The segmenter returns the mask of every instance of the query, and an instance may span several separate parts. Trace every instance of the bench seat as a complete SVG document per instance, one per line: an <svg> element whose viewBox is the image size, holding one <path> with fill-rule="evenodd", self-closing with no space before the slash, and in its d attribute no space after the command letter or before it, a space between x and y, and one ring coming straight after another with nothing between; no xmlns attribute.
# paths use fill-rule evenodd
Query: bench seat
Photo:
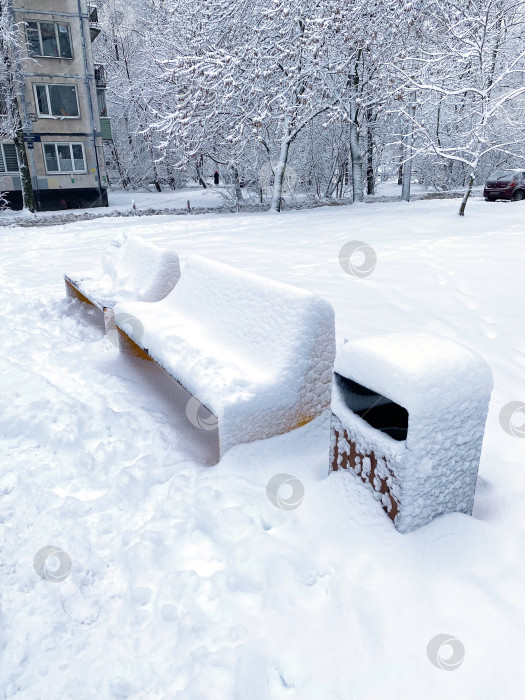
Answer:
<svg viewBox="0 0 525 700"><path fill-rule="evenodd" d="M116 325L126 336L160 366L218 419L220 457L233 445L264 438L291 430L312 420L329 406L333 363L335 358L335 334L333 309L327 302L308 291L274 281L198 256L192 256L187 261L179 283L165 299L157 303L119 302L114 313L124 320Z"/></svg>

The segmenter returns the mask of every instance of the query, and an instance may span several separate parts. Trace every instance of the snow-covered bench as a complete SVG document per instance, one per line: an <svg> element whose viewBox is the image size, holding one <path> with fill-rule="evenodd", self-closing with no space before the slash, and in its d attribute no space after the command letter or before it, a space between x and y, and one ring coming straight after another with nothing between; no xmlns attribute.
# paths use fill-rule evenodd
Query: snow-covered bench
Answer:
<svg viewBox="0 0 525 700"><path fill-rule="evenodd" d="M161 300L174 288L180 277L180 268L178 255L172 251L163 249L138 237L134 236L126 239L120 245L116 241L104 256L99 267L89 272L82 272L72 275L64 275L67 295L92 304L104 312L107 331L114 326L113 309L117 302L130 299L148 302L155 302Z"/></svg>
<svg viewBox="0 0 525 700"><path fill-rule="evenodd" d="M157 303L121 302L115 308L121 348L132 352L138 348L159 365L217 419L214 427L218 428L219 458L233 445L265 438L292 430L312 420L329 406L335 347L334 311L328 303L310 292L198 256L190 256L187 261L178 284L165 299ZM131 317L136 323L119 323L118 319ZM201 427L213 425L213 418Z"/></svg>

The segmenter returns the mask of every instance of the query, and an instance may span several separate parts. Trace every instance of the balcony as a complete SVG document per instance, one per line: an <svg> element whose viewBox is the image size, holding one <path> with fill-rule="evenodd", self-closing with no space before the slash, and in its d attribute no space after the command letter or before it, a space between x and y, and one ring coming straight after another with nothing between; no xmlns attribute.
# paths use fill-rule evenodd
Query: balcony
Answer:
<svg viewBox="0 0 525 700"><path fill-rule="evenodd" d="M98 13L98 8L95 6L88 6L88 18L90 33L91 42L93 42L101 32L101 26L99 22Z"/></svg>
<svg viewBox="0 0 525 700"><path fill-rule="evenodd" d="M102 64L94 64L94 76L97 89L98 88L103 88L107 87L107 80L105 68Z"/></svg>

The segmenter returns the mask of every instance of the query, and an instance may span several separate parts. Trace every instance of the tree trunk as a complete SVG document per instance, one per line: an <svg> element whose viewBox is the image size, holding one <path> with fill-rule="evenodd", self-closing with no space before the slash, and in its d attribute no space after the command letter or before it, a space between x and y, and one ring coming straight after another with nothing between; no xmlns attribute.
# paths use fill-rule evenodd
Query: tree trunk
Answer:
<svg viewBox="0 0 525 700"><path fill-rule="evenodd" d="M358 63L361 57L361 50L359 50L357 60L354 66L353 71L349 78L348 84L350 88L350 101L349 106L350 130L349 147L352 175L353 202L362 202L364 198L363 195L363 184L362 180L363 172L360 150L358 124L358 113L357 96L359 88L359 82Z"/></svg>
<svg viewBox="0 0 525 700"><path fill-rule="evenodd" d="M166 164L166 169L168 177L168 182L169 186L172 190L176 190L177 189L176 184L176 180L171 166L169 162L169 160Z"/></svg>
<svg viewBox="0 0 525 700"><path fill-rule="evenodd" d="M398 173L397 184L401 187L403 180L404 158L404 146L405 145L401 144L400 156L398 168Z"/></svg>
<svg viewBox="0 0 525 700"><path fill-rule="evenodd" d="M413 161L409 160L404 163L403 169L402 182L402 190L401 199L408 202L410 201L411 187L411 180L412 162Z"/></svg>
<svg viewBox="0 0 525 700"><path fill-rule="evenodd" d="M26 146L24 142L24 137L21 123L20 122L13 139L17 154L19 163L23 203L23 207L31 212L36 212L36 204L27 155Z"/></svg>
<svg viewBox="0 0 525 700"><path fill-rule="evenodd" d="M111 146L110 148L118 170L121 181L122 187L126 190L131 183L129 179L124 172L120 160L117 149L114 142L111 142Z"/></svg>
<svg viewBox="0 0 525 700"><path fill-rule="evenodd" d="M342 168L335 177L333 175L325 192L325 197L330 198L335 191L337 197L339 196L339 192L340 188L343 178Z"/></svg>
<svg viewBox="0 0 525 700"><path fill-rule="evenodd" d="M145 137L147 143L153 170L154 180L154 184L157 191L160 192L162 191L159 178L157 166L155 160L151 136L148 132Z"/></svg>
<svg viewBox="0 0 525 700"><path fill-rule="evenodd" d="M459 215L464 216L466 206L469 198L471 194L473 185L475 180L475 176L473 172L470 175L469 180L468 187L462 200L459 211Z"/></svg>
<svg viewBox="0 0 525 700"><path fill-rule="evenodd" d="M239 178L238 173L238 169L234 166L232 169L232 180L234 187L236 199L237 203L243 202L243 197L242 190L240 186Z"/></svg>
<svg viewBox="0 0 525 700"><path fill-rule="evenodd" d="M274 170L274 184L270 209L273 212L280 212L282 207L282 192L285 172L289 153L290 141L288 130L286 128L286 136L281 146L279 160Z"/></svg>
<svg viewBox="0 0 525 700"><path fill-rule="evenodd" d="M23 130L20 104L17 98L17 91L21 89L20 74L20 66L16 52L12 53L7 40L0 36L0 59L4 64L7 71L8 83L4 92L7 109L12 119L11 124L14 129L13 140L17 154L21 183L23 203L23 207L31 212L36 212L36 202L32 182ZM3 11L7 10L9 23L14 22L9 5L2 3L0 7L0 18ZM12 128L8 129L12 134Z"/></svg>
<svg viewBox="0 0 525 700"><path fill-rule="evenodd" d="M402 187L402 200L406 201L410 201L411 183L412 161L413 141L414 119L416 107L414 103L410 109L411 118L409 122L407 138L408 136L408 145L407 152L408 158L404 164L403 168Z"/></svg>
<svg viewBox="0 0 525 700"><path fill-rule="evenodd" d="M202 185L204 189L208 188L203 178L201 171L201 167L198 161L196 163L196 171L197 175L198 183Z"/></svg>
<svg viewBox="0 0 525 700"><path fill-rule="evenodd" d="M367 189L367 195L375 195L375 183L373 163L373 136L370 124L372 120L372 111L369 107L367 111L367 169L366 173Z"/></svg>
<svg viewBox="0 0 525 700"><path fill-rule="evenodd" d="M362 162L359 145L359 139L357 119L358 112L355 93L351 98L350 109L350 155L352 174L353 201L362 202L364 198L362 184Z"/></svg>

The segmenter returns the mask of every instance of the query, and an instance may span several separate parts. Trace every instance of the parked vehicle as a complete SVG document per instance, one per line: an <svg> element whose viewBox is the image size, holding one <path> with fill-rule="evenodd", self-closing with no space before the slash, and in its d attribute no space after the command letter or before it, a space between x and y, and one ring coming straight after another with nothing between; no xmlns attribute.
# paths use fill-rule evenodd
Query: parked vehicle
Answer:
<svg viewBox="0 0 525 700"><path fill-rule="evenodd" d="M503 199L517 201L525 199L525 170L511 169L504 169L496 171L490 175L486 182L483 194L486 201L494 201L497 199Z"/></svg>

